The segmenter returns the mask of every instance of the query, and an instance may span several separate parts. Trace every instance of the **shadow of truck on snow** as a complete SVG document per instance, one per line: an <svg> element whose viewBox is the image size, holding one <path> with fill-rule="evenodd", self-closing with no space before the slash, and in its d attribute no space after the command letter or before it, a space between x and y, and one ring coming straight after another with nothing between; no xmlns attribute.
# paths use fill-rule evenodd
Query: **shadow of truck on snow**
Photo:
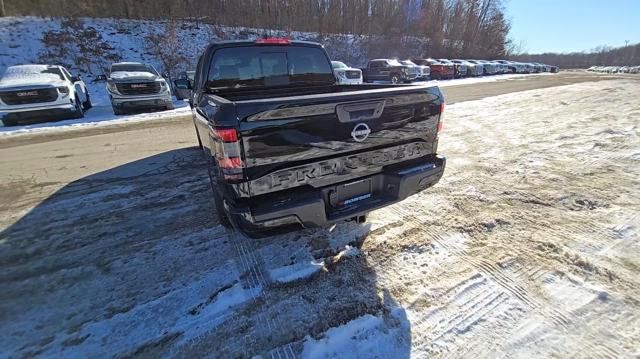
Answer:
<svg viewBox="0 0 640 359"><path fill-rule="evenodd" d="M97 354L156 357L166 355L187 357L209 355L231 357L292 353L308 356L332 354L358 355L358 347L366 353L378 351L382 357L409 358L411 343L410 327L404 312L378 283L376 273L367 262L366 255L342 256L347 244L362 241L368 234L369 224L344 223L334 229L309 229L259 240L249 240L225 229L217 223L204 159L197 148L185 148L158 154L79 179L58 190L0 233L0 314L1 348L9 356L89 356ZM299 275L296 271L311 262L322 267L310 275ZM248 265L247 258L255 259L255 265Z"/></svg>

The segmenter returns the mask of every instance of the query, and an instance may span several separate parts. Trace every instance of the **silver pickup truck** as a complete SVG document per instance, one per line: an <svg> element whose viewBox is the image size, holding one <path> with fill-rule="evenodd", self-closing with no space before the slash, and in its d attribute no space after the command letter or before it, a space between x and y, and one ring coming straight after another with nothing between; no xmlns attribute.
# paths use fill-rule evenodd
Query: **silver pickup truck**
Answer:
<svg viewBox="0 0 640 359"><path fill-rule="evenodd" d="M107 89L111 102L114 114L121 115L133 110L162 109L168 110L174 108L172 101L172 96L171 91L167 82L151 65L133 62L112 63L107 79Z"/></svg>

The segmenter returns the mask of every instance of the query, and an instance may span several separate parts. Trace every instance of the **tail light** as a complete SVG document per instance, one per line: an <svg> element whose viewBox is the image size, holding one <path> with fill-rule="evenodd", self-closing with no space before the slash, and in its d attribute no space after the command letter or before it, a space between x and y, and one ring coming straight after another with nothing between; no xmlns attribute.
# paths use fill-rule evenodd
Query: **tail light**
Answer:
<svg viewBox="0 0 640 359"><path fill-rule="evenodd" d="M437 133L440 133L443 129L443 116L445 109L446 106L444 100L440 105L440 115L437 126Z"/></svg>
<svg viewBox="0 0 640 359"><path fill-rule="evenodd" d="M243 174L244 164L241 157L241 149L239 141L239 137L236 129L232 128L213 128L209 131L213 140L214 154L218 164L218 166L224 176L225 180L237 181L243 179Z"/></svg>
<svg viewBox="0 0 640 359"><path fill-rule="evenodd" d="M256 44L260 44L279 45L288 45L291 43L290 39L284 38L262 38L264 39L259 39L255 41Z"/></svg>

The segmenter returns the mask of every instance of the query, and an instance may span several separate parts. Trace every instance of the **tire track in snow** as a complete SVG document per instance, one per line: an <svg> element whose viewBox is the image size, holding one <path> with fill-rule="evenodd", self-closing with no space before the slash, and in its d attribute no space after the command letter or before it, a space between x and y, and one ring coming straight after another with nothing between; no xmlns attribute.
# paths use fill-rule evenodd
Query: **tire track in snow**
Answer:
<svg viewBox="0 0 640 359"><path fill-rule="evenodd" d="M261 264L256 254L257 250L256 244L250 239L242 234L236 229L227 229L228 234L235 246L239 262L240 272L247 274L244 278L246 284L251 290L254 295L254 302L257 302L261 296L264 302L263 305L266 309L273 298L268 290L268 286L269 282L263 272ZM261 326L261 330L257 330L258 333L265 331L269 333L273 332L274 328L286 327L277 317L273 318L267 318L268 309L259 312L257 316L257 321ZM271 349L268 353L272 359L296 359L291 342L282 346ZM250 348L256 348L256 337L250 332L244 336L246 342L253 344L246 347L247 351ZM250 357L256 353L245 353Z"/></svg>
<svg viewBox="0 0 640 359"><path fill-rule="evenodd" d="M496 284L507 293L528 307L531 312L536 313L548 320L560 331L567 331L576 320L575 315L555 307L551 308L543 303L525 288L521 281L538 281L547 274L546 270L536 266L532 266L522 270L517 274L510 275L508 271L484 260L472 258L465 249L452 242L448 242L439 234L428 229L428 223L424 223L415 217L415 213L408 213L395 207L389 208L402 217L407 222L414 225L422 232L441 246L469 264L479 272L485 278ZM589 332L588 336L593 340L583 342L584 346L597 358L611 358L620 357L618 352L602 343L598 343L597 339L593 333Z"/></svg>
<svg viewBox="0 0 640 359"><path fill-rule="evenodd" d="M538 310L544 307L525 287L518 283L502 269L495 265L484 260L476 259L469 255L465 249L461 248L449 241L447 241L440 235L430 230L427 223L423 223L415 218L415 214L411 213L405 213L394 206L393 210L399 215L404 216L405 220L413 224L430 238L437 242L441 246L471 265L482 274L490 279L499 285L513 296L534 310ZM570 315L563 313L557 309L551 309L551 313L543 313L555 324L567 329L570 322Z"/></svg>
<svg viewBox="0 0 640 359"><path fill-rule="evenodd" d="M453 285L449 285L446 291L435 295L424 290L423 277L417 277L407 280L405 274L421 270L408 268L412 261L399 258L391 263L387 262L376 270L383 270L392 277L382 281L382 285L404 291L417 292L417 297L413 297L413 303L407 309L414 314L414 318L410 318L413 337L412 352L416 355L433 355L437 353L444 353L457 345L452 343L460 340L462 335L478 325L485 326L485 322L491 322L491 318L504 314L511 321L515 321L522 310L520 302L514 300L498 285L489 278L476 271L471 275ZM450 264L458 266L460 264L452 263L447 255L440 256L434 252L432 256L419 250L416 254L412 248L408 248L408 253L413 253L417 256L413 265L417 267L424 263L440 268L444 265ZM419 307L412 310L413 305L434 300L438 302L422 311ZM421 238L422 231L415 231L418 227L407 230L405 225L403 233L414 232L410 236ZM397 237L398 233L392 232L387 234L392 237ZM406 271L398 271L397 268L404 268ZM411 239L405 237L404 242ZM426 259L421 262L420 258Z"/></svg>

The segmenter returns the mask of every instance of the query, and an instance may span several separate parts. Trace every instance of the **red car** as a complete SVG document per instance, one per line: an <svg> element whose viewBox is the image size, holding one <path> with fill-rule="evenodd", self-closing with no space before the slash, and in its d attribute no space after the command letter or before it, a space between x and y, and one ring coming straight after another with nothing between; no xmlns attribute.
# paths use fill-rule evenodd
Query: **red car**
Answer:
<svg viewBox="0 0 640 359"><path fill-rule="evenodd" d="M418 65L425 66L425 65L430 67L430 75L431 79L437 80L444 79L453 79L455 76L455 69L453 65L449 64L445 64L438 61L434 59L429 58L427 59L412 59L413 62Z"/></svg>

